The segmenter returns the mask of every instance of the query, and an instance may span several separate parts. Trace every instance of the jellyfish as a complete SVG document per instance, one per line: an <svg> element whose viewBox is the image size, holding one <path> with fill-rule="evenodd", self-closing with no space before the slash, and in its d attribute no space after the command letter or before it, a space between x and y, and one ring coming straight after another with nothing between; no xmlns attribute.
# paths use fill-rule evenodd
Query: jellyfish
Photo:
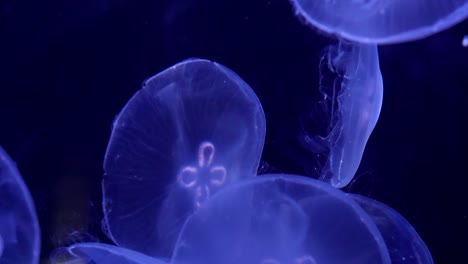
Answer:
<svg viewBox="0 0 468 264"><path fill-rule="evenodd" d="M34 204L31 196L19 172L14 163L5 151L0 146L0 263L11 264L22 263L26 264L31 263L35 264L39 262L40 246L40 233L39 226Z"/></svg>
<svg viewBox="0 0 468 264"><path fill-rule="evenodd" d="M387 242L393 235L389 232L382 232L381 225L375 214L371 215L354 199L343 192L321 181L300 176L281 174L266 174L258 177L246 179L239 183L230 186L215 195L197 211L187 219L178 239L171 262L175 264L184 263L198 264L227 263L282 264L371 263L369 264L393 263ZM414 231L403 235L401 232L398 237L402 245L423 243ZM424 264L423 259L412 259L404 263ZM391 222L398 218L385 218ZM415 249L410 247L404 250L410 251ZM394 226L399 221L386 226ZM410 226L406 225L401 231Z"/></svg>
<svg viewBox="0 0 468 264"><path fill-rule="evenodd" d="M63 264L85 263L108 264L163 264L168 263L162 260L150 257L146 255L124 248L101 243L77 243L68 247L57 250L52 258L52 263Z"/></svg>
<svg viewBox="0 0 468 264"><path fill-rule="evenodd" d="M350 0L346 1L334 0L290 0L297 16L305 23L326 33L350 40L363 43L387 44L411 41L426 37L444 30L468 18L468 2L464 0L438 1L403 1L381 0Z"/></svg>
<svg viewBox="0 0 468 264"><path fill-rule="evenodd" d="M355 263L390 263L383 239L372 221L357 204L336 189L323 182L291 175L270 175L266 174L224 189L198 210L188 219L182 230L175 249L172 263L266 263L302 263L301 259L306 263L350 263L346 260L355 260Z"/></svg>
<svg viewBox="0 0 468 264"><path fill-rule="evenodd" d="M104 216L103 229L117 245L149 255L165 258L170 256L181 227L189 215L200 207L221 189L244 178L255 176L264 143L266 125L263 110L257 97L250 87L232 71L220 64L200 59L190 59L177 64L145 81L142 89L133 96L116 118L108 145L104 160L104 174L102 183Z"/></svg>
<svg viewBox="0 0 468 264"><path fill-rule="evenodd" d="M393 209L384 204L372 199L356 194L347 194L350 196L364 209L373 220L383 237L389 252L392 264L407 263L417 263L432 264L433 262L431 255L426 245L416 231L406 219Z"/></svg>
<svg viewBox="0 0 468 264"><path fill-rule="evenodd" d="M321 99L316 103L311 105L310 111L301 121L302 130L299 135L299 142L302 147L309 155L304 163L305 171L311 175L318 175L320 179L338 188L346 186L353 178L360 164L366 145L379 117L381 109L383 96L383 87L382 76L380 72L377 46L352 43L341 40L325 49L320 61L320 89Z"/></svg>

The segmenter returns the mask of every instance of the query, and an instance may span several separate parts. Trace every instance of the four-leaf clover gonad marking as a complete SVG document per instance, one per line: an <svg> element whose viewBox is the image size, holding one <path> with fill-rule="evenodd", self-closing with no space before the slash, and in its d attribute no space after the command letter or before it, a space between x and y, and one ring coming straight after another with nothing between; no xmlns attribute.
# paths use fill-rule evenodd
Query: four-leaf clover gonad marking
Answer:
<svg viewBox="0 0 468 264"><path fill-rule="evenodd" d="M196 206L199 207L210 197L211 189L214 187L218 187L222 185L226 182L227 174L226 168L223 166L214 166L212 165L215 154L215 148L213 144L209 142L204 142L200 144L198 152L198 166L185 166L178 175L177 180L180 185L185 188L193 191L194 195L194 201Z"/></svg>

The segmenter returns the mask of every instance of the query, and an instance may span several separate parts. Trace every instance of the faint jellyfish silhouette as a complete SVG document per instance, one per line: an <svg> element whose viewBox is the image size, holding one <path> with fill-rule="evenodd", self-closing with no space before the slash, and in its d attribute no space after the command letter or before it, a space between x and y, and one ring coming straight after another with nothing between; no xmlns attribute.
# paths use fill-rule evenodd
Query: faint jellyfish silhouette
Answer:
<svg viewBox="0 0 468 264"><path fill-rule="evenodd" d="M217 263L296 264L306 264L349 263L350 259L357 263L367 263L371 264L390 263L390 258L383 238L372 218L352 199L341 191L321 181L299 176L281 174L273 175L266 174L261 176L247 179L225 188L213 196L203 206L187 219L178 239L171 262L175 264L184 263L198 264Z"/></svg>
<svg viewBox="0 0 468 264"><path fill-rule="evenodd" d="M34 204L31 196L19 172L14 163L4 150L0 146L0 263L10 264L22 263L26 264L31 263L35 264L39 262L40 245L40 232Z"/></svg>
<svg viewBox="0 0 468 264"><path fill-rule="evenodd" d="M389 252L392 264L415 263L420 263L429 264L433 263L431 255L427 247L415 230L406 219L393 209L384 204L366 197L354 194L347 194L350 196L371 216L383 237Z"/></svg>
<svg viewBox="0 0 468 264"><path fill-rule="evenodd" d="M359 166L368 140L376 124L380 114L383 96L383 84L379 66L378 52L376 45L351 44L341 40L338 44L330 46L324 50L320 63L320 86L321 100L317 103L313 104L309 112L301 119L302 131L299 136L299 142L304 150L310 154L303 164L305 171L310 175L317 176L322 180L329 183L333 186L340 188L346 186L353 178Z"/></svg>
<svg viewBox="0 0 468 264"><path fill-rule="evenodd" d="M170 257L181 227L189 215L220 189L243 178L256 175L265 136L265 119L262 107L256 95L242 79L229 69L217 63L199 59L192 59L180 63L150 78L143 83L143 88L134 95L116 118L104 160L104 175L102 184L104 217L103 228L108 235L117 245L141 252L150 256Z"/></svg>
<svg viewBox="0 0 468 264"><path fill-rule="evenodd" d="M99 243L77 243L66 248L62 248L56 251L51 259L52 264L72 264L85 263L108 264L163 264L168 263L162 260L150 257L146 255L125 248Z"/></svg>
<svg viewBox="0 0 468 264"><path fill-rule="evenodd" d="M462 40L462 46L464 47L468 47L468 35L465 35Z"/></svg>
<svg viewBox="0 0 468 264"><path fill-rule="evenodd" d="M326 33L336 35L341 38L363 43L386 44L406 42L423 38L444 30L468 18L468 2L464 0L438 1L402 1L380 0L350 0L346 1L334 0L290 0L298 17L305 23Z"/></svg>

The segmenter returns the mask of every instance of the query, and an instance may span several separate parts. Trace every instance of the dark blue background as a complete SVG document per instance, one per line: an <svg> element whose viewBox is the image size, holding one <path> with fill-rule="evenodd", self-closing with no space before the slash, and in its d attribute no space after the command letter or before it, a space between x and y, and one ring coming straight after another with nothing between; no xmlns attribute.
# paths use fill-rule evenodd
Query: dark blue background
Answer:
<svg viewBox="0 0 468 264"><path fill-rule="evenodd" d="M295 17L287 0L154 0L112 1L108 0L56 1L0 1L0 143L17 163L34 197L42 231L42 259L46 262L52 249L75 242L97 240L108 242L100 231L102 162L113 119L133 93L139 89L143 80L186 58L199 57L216 61L232 69L252 87L262 102L267 119L267 136L263 159L279 171L302 174L302 168L288 146L297 131L298 117L304 114L317 92L319 54L330 40L300 23ZM369 196L389 205L406 217L428 245L436 263L468 263L468 49L461 46L463 35L468 33L467 21L457 26L428 38L410 43L379 47L380 63L384 81L384 100L381 116L369 142L355 181L344 190Z"/></svg>

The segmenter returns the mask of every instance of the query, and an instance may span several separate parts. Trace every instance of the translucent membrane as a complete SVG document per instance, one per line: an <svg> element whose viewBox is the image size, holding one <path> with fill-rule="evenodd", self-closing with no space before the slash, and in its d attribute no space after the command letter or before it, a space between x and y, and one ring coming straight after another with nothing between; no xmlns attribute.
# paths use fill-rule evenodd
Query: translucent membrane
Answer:
<svg viewBox="0 0 468 264"><path fill-rule="evenodd" d="M301 158L304 167L308 173L313 176L318 175L320 179L338 188L344 187L353 179L359 166L368 140L376 124L380 114L383 96L383 84L379 64L377 45L352 44L345 41L340 41L336 44L331 45L324 50L320 63L320 91L322 96L319 102L311 104L310 112L302 121L302 132L299 138L301 145L310 155Z"/></svg>
<svg viewBox="0 0 468 264"><path fill-rule="evenodd" d="M204 263L302 263L318 264L335 263L390 263L390 258L384 241L372 218L352 199L339 190L319 181L291 175L263 175L226 188L214 196L188 219L177 242L172 263Z"/></svg>
<svg viewBox="0 0 468 264"><path fill-rule="evenodd" d="M363 43L385 44L406 42L426 37L448 28L468 18L468 2L464 0L290 0L294 7L296 14L306 23L327 33L343 38Z"/></svg>
<svg viewBox="0 0 468 264"><path fill-rule="evenodd" d="M60 249L51 262L55 264L72 264L85 263L108 264L163 264L168 263L161 260L153 258L137 252L127 249L110 245L98 243L78 243L64 249Z"/></svg>
<svg viewBox="0 0 468 264"><path fill-rule="evenodd" d="M0 263L5 264L19 264L38 263L40 250L40 233L37 216L32 198L19 172L14 163L4 150L0 147Z"/></svg>
<svg viewBox="0 0 468 264"><path fill-rule="evenodd" d="M371 217L382 235L387 246L390 256L392 264L404 264L408 263L429 264L433 263L431 255L426 245L411 225L397 212L388 206L377 201L360 195L349 194Z"/></svg>
<svg viewBox="0 0 468 264"><path fill-rule="evenodd" d="M221 189L241 179L254 176L258 167L265 136L265 117L259 101L252 89L236 74L220 64L200 59L192 59L180 63L144 81L143 88L134 95L116 118L104 161L105 173L102 184L103 191L104 227L110 238L118 245L153 256L169 257L181 227L188 216Z"/></svg>

